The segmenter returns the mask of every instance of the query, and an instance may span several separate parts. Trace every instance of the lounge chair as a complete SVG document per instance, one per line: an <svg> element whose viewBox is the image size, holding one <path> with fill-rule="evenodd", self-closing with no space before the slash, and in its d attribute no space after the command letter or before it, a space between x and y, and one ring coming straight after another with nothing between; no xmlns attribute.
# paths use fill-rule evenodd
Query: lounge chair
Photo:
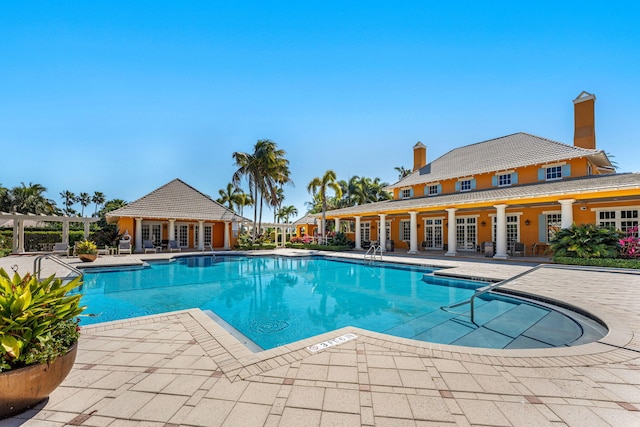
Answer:
<svg viewBox="0 0 640 427"><path fill-rule="evenodd" d="M168 244L168 248L170 252L172 252L176 251L181 252L181 248L176 240L169 240Z"/></svg>
<svg viewBox="0 0 640 427"><path fill-rule="evenodd" d="M143 247L144 253L150 253L148 252L157 253L157 249L156 248L151 240L143 240Z"/></svg>
<svg viewBox="0 0 640 427"><path fill-rule="evenodd" d="M124 254L132 254L131 240L120 240L119 243L118 249L118 253L119 255Z"/></svg>
<svg viewBox="0 0 640 427"><path fill-rule="evenodd" d="M70 244L61 242L59 243L55 243L53 249L52 254L57 255L63 255L68 257L69 255L69 245Z"/></svg>

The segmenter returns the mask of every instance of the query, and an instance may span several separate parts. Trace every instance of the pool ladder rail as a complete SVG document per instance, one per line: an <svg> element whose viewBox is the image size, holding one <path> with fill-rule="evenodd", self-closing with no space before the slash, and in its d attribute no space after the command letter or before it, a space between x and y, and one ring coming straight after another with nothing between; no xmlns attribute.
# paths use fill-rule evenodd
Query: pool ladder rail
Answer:
<svg viewBox="0 0 640 427"><path fill-rule="evenodd" d="M55 255L51 254L43 255L37 257L34 261L34 265L33 270L38 280L40 279L41 265L43 259L47 259L51 260L60 265L66 268L78 276L82 276L83 272L77 268L64 261Z"/></svg>
<svg viewBox="0 0 640 427"><path fill-rule="evenodd" d="M367 251L364 256L364 261L367 261L367 256L370 264L371 263L375 260L377 255L379 261L383 261L382 254L382 249L381 245L379 245L372 243L368 250Z"/></svg>
<svg viewBox="0 0 640 427"><path fill-rule="evenodd" d="M545 267L543 263L525 271L505 280L486 286L477 289L470 299L460 302L440 307L442 310L453 314L462 315L470 315L470 322L478 326L475 321L475 299L480 296L506 284L513 282L519 278L522 277L539 269ZM469 314L454 311L450 310L467 304L470 304Z"/></svg>

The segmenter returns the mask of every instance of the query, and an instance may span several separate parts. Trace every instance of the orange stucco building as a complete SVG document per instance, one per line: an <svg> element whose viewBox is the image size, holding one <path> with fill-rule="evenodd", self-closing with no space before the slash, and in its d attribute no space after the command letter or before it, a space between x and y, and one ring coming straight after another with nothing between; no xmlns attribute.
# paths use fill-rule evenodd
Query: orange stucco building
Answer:
<svg viewBox="0 0 640 427"><path fill-rule="evenodd" d="M507 258L516 246L525 248L526 254L541 253L557 230L571 225L589 223L625 230L637 225L640 214L640 173L617 174L604 151L596 149L595 134L595 96L584 91L574 100L575 128L573 145L568 145L525 133L518 133L457 148L431 162L427 163L427 147L419 142L413 147L413 172L406 177L386 188L394 194L392 200L328 211L326 219L332 219L338 224L344 220L355 222L355 231L352 235L358 249L367 241L386 241L383 250L393 241L395 248L406 248L410 253L432 250L445 250L447 255L454 256L459 252L483 250L492 241L495 258Z"/></svg>

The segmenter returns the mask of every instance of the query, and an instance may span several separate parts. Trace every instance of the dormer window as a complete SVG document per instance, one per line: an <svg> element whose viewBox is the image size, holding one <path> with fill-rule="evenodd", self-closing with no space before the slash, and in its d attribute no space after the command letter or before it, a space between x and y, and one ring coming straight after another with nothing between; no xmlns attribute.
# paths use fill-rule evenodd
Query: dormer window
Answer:
<svg viewBox="0 0 640 427"><path fill-rule="evenodd" d="M503 174L498 176L498 185L502 187L503 186L510 186L512 183L512 174Z"/></svg>
<svg viewBox="0 0 640 427"><path fill-rule="evenodd" d="M411 188L405 188L401 190L400 195L401 199L408 199L412 197L413 195L413 189Z"/></svg>
<svg viewBox="0 0 640 427"><path fill-rule="evenodd" d="M455 190L458 191L462 192L474 190L476 187L476 180L473 178L468 178L466 179L462 179L456 182L455 185Z"/></svg>
<svg viewBox="0 0 640 427"><path fill-rule="evenodd" d="M439 194L441 190L440 189L441 186L439 185L429 185L427 191L428 189L428 195L431 196Z"/></svg>
<svg viewBox="0 0 640 427"><path fill-rule="evenodd" d="M546 168L546 180L554 180L561 179L562 177L562 167L560 166L552 166L554 167L550 167Z"/></svg>
<svg viewBox="0 0 640 427"><path fill-rule="evenodd" d="M571 177L571 164L554 164L552 165L546 165L539 169L538 174L538 181L550 181L559 180L565 177Z"/></svg>

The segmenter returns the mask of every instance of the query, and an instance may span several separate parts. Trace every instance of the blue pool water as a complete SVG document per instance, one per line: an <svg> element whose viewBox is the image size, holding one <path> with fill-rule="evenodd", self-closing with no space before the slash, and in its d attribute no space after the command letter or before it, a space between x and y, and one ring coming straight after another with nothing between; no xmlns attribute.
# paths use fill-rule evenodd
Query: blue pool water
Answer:
<svg viewBox="0 0 640 427"><path fill-rule="evenodd" d="M470 297L475 289L487 283L430 276L432 270L401 265L384 264L373 266L363 263L314 257L295 258L230 256L226 257L180 257L169 261L153 262L143 268L94 270L85 273L83 304L88 306L87 312L96 316L82 318L82 325L191 308L209 309L264 350L346 326L352 326L402 337L438 343L493 348L526 348L574 345L599 338L605 333L591 322L580 321L547 307L500 295L486 294L476 301L476 325L470 324L469 316L444 312L441 307ZM468 305L456 310L468 310Z"/></svg>

